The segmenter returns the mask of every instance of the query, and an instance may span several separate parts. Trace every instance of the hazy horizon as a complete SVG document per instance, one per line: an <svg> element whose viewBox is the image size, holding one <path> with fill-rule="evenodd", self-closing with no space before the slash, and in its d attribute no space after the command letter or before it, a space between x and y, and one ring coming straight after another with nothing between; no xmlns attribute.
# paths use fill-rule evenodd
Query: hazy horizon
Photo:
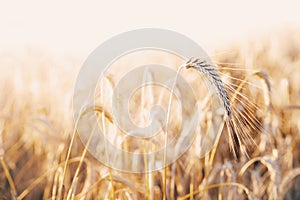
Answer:
<svg viewBox="0 0 300 200"><path fill-rule="evenodd" d="M0 23L2 26L0 41L0 51L7 51L16 52L25 48L34 48L39 49L54 55L64 56L65 55L83 58L87 57L92 50L107 39L117 34L134 29L147 27L164 28L176 31L184 34L194 40L206 49L212 49L230 43L240 41L251 38L290 28L300 28L300 15L298 11L298 1L257 1L243 2L231 0L222 2L212 1L206 2L192 1L188 4L185 2L161 1L141 2L136 0L124 2L120 1L94 2L89 4L82 2L61 2L57 1L45 2L32 0L24 2L9 1L4 3L0 6ZM130 2L132 6L128 6Z"/></svg>

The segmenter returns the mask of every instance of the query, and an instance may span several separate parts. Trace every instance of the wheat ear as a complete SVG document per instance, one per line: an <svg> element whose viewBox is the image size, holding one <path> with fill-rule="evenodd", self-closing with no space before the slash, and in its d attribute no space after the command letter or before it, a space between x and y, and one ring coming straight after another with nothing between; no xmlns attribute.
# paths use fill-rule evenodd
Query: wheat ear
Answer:
<svg viewBox="0 0 300 200"><path fill-rule="evenodd" d="M198 71L206 75L206 77L215 88L217 95L225 108L227 117L226 118L226 122L228 130L229 136L229 144L234 155L236 159L237 158L238 150L236 140L240 145L242 141L237 133L236 135L235 124L232 114L233 112L230 102L229 97L222 80L221 79L218 73L218 71L215 65L206 61L206 60L198 58L192 58L187 61L186 62L186 63L182 65L187 68L193 68ZM247 156L247 152L244 151L246 154Z"/></svg>
<svg viewBox="0 0 300 200"><path fill-rule="evenodd" d="M223 83L219 75L216 67L212 64L207 62L206 60L197 58L192 58L190 59L183 65L187 68L193 68L207 75L208 80L210 81L215 88L218 96L223 104L228 116L230 117L232 113L232 110L230 105L230 101L228 95L226 91Z"/></svg>

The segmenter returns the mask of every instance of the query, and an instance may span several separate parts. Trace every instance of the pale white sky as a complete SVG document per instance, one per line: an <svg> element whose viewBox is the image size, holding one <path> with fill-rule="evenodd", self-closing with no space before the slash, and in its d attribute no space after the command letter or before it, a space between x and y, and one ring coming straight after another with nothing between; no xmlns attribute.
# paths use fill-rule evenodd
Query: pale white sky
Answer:
<svg viewBox="0 0 300 200"><path fill-rule="evenodd" d="M48 51L55 54L81 56L86 57L91 51L108 38L116 34L133 29L148 27L165 28L180 32L193 39L205 48L218 46L224 43L250 37L257 34L270 32L281 27L300 26L300 15L298 1L254 0L248 1L236 0L212 1L188 0L184 1L174 0L153 0L149 1L135 0L81 1L60 1L56 0L44 1L29 0L25 1L8 1L0 0L0 51L7 50L16 51L25 47L34 47Z"/></svg>

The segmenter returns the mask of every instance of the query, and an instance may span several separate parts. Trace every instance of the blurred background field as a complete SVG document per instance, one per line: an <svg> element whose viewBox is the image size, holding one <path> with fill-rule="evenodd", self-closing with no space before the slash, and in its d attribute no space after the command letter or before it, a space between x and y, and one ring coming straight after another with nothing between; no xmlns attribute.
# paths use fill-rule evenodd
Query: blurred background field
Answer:
<svg viewBox="0 0 300 200"><path fill-rule="evenodd" d="M27 2L1 2L0 11L1 32L0 37L0 198L1 199L162 199L165 193L168 199L239 199L300 199L300 38L298 6L296 1L254 1L250 3L235 1L204 3L193 1L188 5L169 1L150 3L132 2L136 7L131 6L123 2L118 6L114 5L118 2L85 4L81 3L40 2L32 0ZM249 70L260 70L266 73L271 84L270 105L267 114L261 120L269 132L256 136L257 145L249 153L249 158L242 156L237 161L229 150L226 129L222 134L215 151L204 158L199 158L193 147L177 161L166 169L149 174L129 174L110 170L88 154L84 155L84 147L76 135L67 166L66 160L72 137L75 132L72 114L72 94L75 81L80 68L85 59L94 48L106 39L117 33L142 27L156 27L165 28L180 32L192 38L207 50L214 61L221 67L242 68L239 72L232 72L232 76L242 79ZM166 173L167 183L166 192L163 188L164 173ZM249 100L255 102L263 93L253 93L258 98Z"/></svg>
<svg viewBox="0 0 300 200"><path fill-rule="evenodd" d="M71 156L63 184L59 182L64 168L64 163L74 128L71 105L73 82L80 67L76 60L56 60L40 51L27 49L20 56L9 53L1 53L1 104L0 129L1 133L0 148L1 167L0 176L0 183L1 199L21 198L32 199L65 197L71 189L75 198L103 198L135 199L146 198L148 194L155 199L162 198L162 170L149 175L135 175L111 171L88 155L84 159L76 180L76 184L71 186L74 174L79 165L79 161L84 149L80 140L76 140L71 152ZM225 199L230 199L234 193L244 200L252 196L261 199L273 199L277 198L294 199L300 198L299 190L300 172L300 97L300 84L299 80L300 70L300 43L299 32L283 32L266 38L258 38L246 42L242 45L233 45L216 51L213 58L216 62L238 64L246 70L234 76L239 78L249 69L262 70L268 74L271 84L271 105L269 127L269 132L259 136L257 150L250 154L250 164L246 158L242 161L235 160L229 151L226 132L222 134L212 165L206 158L198 158L192 148L179 160L174 164L168 167L168 184L167 188L169 198L182 197L199 199L214 199L221 195ZM221 185L229 182L235 182L240 185ZM147 181L147 177L153 180L151 187Z"/></svg>

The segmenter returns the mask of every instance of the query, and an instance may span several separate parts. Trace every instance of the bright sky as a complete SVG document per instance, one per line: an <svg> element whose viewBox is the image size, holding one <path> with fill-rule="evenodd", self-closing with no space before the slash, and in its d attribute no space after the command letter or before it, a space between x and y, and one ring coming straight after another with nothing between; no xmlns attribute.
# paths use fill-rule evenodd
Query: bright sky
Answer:
<svg viewBox="0 0 300 200"><path fill-rule="evenodd" d="M268 0L262 1L258 0L244 1L240 0L212 1L188 0L184 1L174 0L153 0L149 1L141 0L127 0L87 1L59 1L55 0L47 1L37 1L33 0L21 1L8 1L0 0L0 51L9 49L13 51L27 47L36 47L50 52L55 54L79 56L85 57L95 48L104 41L114 35L126 31L139 28L148 27L165 28L180 32L196 41L205 48L214 46L248 37L260 33L268 33L281 27L296 26L300 27L300 14L299 10L300 6L298 2L288 0L284 1Z"/></svg>

